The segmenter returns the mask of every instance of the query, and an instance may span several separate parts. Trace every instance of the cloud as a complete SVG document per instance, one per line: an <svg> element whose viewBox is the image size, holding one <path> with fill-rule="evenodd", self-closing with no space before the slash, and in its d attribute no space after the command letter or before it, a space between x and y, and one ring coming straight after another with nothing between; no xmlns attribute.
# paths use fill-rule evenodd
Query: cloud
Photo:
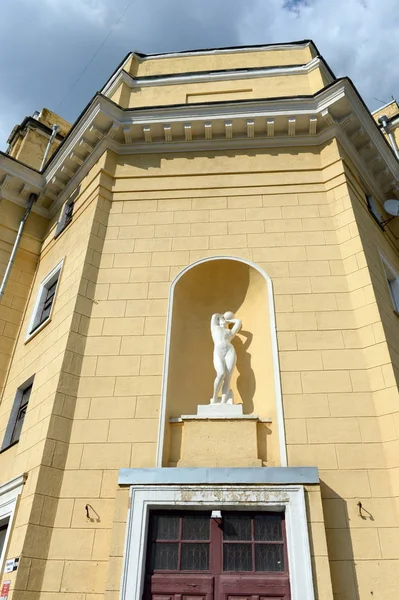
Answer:
<svg viewBox="0 0 399 600"><path fill-rule="evenodd" d="M45 106L58 112L72 122L94 94L105 82L125 55L133 49L147 53L211 47L281 42L312 38L337 76L350 76L371 109L377 108L380 100L387 103L399 88L398 54L397 45L399 22L396 0L384 0L383 8L380 0L244 0L126 0L2 0L2 18L0 22L0 73L2 84L0 88L0 147L5 148L5 140L12 127L25 116ZM84 75L77 81L80 74L87 67ZM108 35L106 43L98 50Z"/></svg>
<svg viewBox="0 0 399 600"><path fill-rule="evenodd" d="M283 35L288 39L312 39L337 76L350 76L371 109L376 108L379 104L375 97L387 102L396 94L399 86L399 73L395 67L398 59L398 49L397 38L399 30L399 17L396 0L384 0L383 7L379 0L333 0L315 0L300 1L267 0L268 13L267 36L271 41L281 41ZM265 31L261 20L248 15L245 26L242 30L242 39L248 44L250 39L256 42L264 38ZM257 0L254 13L260 15L265 7L264 0Z"/></svg>
<svg viewBox="0 0 399 600"><path fill-rule="evenodd" d="M78 18L83 19L94 24L105 24L105 20L107 13L107 3L102 0L42 0L42 4L47 11L55 18L57 16L63 20L67 14L69 18L73 15Z"/></svg>

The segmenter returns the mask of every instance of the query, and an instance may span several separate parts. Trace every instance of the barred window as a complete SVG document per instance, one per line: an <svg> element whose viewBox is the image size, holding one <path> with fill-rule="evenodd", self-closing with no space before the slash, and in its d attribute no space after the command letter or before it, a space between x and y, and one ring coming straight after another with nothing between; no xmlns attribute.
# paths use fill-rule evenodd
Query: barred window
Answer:
<svg viewBox="0 0 399 600"><path fill-rule="evenodd" d="M74 202L74 196L68 199L65 203L62 209L61 215L56 227L54 238L57 238L64 230L69 224L72 220L73 216Z"/></svg>
<svg viewBox="0 0 399 600"><path fill-rule="evenodd" d="M45 325L50 320L53 308L61 272L63 261L61 261L47 276L42 282L39 289L29 326L27 339Z"/></svg>
<svg viewBox="0 0 399 600"><path fill-rule="evenodd" d="M172 512L167 513L156 513L152 515L150 530L151 541L150 560L150 568L154 571L160 570L173 571L204 571L209 570L210 523L209 513L187 513L181 516Z"/></svg>
<svg viewBox="0 0 399 600"><path fill-rule="evenodd" d="M18 389L14 401L2 446L1 451L6 449L19 441L24 422L33 385L33 376Z"/></svg>
<svg viewBox="0 0 399 600"><path fill-rule="evenodd" d="M285 570L284 555L284 547L282 523L282 515L278 514L232 514L226 513L223 522L223 570L238 572L258 571L263 572L281 572Z"/></svg>
<svg viewBox="0 0 399 600"><path fill-rule="evenodd" d="M187 572L210 572L222 574L237 573L246 574L267 573L271 575L286 575L288 571L285 543L284 513L259 513L223 511L220 521L211 518L211 512L170 511L166 512L155 511L150 514L149 541L147 564L147 575L160 572L180 573Z"/></svg>

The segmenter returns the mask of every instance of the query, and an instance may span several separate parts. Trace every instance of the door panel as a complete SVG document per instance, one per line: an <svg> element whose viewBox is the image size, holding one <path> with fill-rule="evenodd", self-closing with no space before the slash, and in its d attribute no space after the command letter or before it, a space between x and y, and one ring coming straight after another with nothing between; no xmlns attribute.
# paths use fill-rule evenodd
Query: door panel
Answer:
<svg viewBox="0 0 399 600"><path fill-rule="evenodd" d="M280 600L285 599L285 596L267 596L261 595L263 596L253 595L245 595L241 596L227 596L227 600Z"/></svg>
<svg viewBox="0 0 399 600"><path fill-rule="evenodd" d="M221 576L219 584L220 591L218 600L289 600L290 596L290 591L288 579L284 577L280 578L270 578L266 579L258 576Z"/></svg>
<svg viewBox="0 0 399 600"><path fill-rule="evenodd" d="M274 591L270 590L265 594L260 595L246 594L241 595L233 594L235 595L229 594L220 594L218 600L289 600L290 597L288 592L283 590L279 594L276 590Z"/></svg>
<svg viewBox="0 0 399 600"><path fill-rule="evenodd" d="M156 574L151 577L151 591L150 598L153 600L213 600L213 577L209 575L166 575Z"/></svg>

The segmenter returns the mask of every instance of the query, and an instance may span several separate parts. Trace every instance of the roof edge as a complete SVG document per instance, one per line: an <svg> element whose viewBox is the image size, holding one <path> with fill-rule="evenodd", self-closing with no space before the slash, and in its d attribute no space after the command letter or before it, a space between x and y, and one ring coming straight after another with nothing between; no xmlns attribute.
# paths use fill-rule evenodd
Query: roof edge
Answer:
<svg viewBox="0 0 399 600"><path fill-rule="evenodd" d="M149 60L159 58L166 58L190 55L218 54L227 53L232 53L245 51L252 51L271 50L275 48L284 49L290 49L295 46L301 46L306 47L311 45L316 53L318 54L317 48L313 41L309 39L296 41L265 44L232 46L196 49L170 52L160 53L151 53L147 54L134 50L136 51L131 52L141 60Z"/></svg>

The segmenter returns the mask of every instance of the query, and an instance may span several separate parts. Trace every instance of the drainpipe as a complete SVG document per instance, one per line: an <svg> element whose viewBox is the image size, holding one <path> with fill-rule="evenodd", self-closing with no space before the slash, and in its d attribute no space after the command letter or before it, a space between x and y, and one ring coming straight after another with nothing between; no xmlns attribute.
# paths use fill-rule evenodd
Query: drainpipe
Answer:
<svg viewBox="0 0 399 600"><path fill-rule="evenodd" d="M52 132L48 141L44 155L42 161L40 168L40 171L42 171L47 159L52 143L57 134L60 129L60 126L55 124L52 128Z"/></svg>
<svg viewBox="0 0 399 600"><path fill-rule="evenodd" d="M23 230L27 219L32 209L34 203L36 202L38 195L34 193L31 193L26 207L24 215L20 223L17 234L14 244L7 266L4 276L3 280L0 287L0 301L4 294L6 285L9 278L10 274L15 258L22 236Z"/></svg>
<svg viewBox="0 0 399 600"><path fill-rule="evenodd" d="M382 126L390 141L390 144L393 149L397 159L399 160L399 151L394 135L390 132L388 130L388 119L386 115L382 115L378 120L379 122Z"/></svg>

